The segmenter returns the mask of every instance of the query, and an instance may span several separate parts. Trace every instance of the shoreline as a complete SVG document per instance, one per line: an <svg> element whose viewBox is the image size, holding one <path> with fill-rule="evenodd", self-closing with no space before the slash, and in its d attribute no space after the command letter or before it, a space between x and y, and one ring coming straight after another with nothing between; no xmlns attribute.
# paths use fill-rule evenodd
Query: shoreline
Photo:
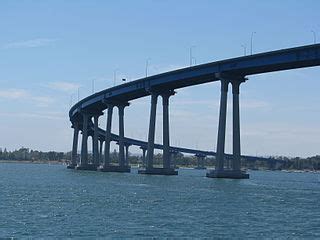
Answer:
<svg viewBox="0 0 320 240"><path fill-rule="evenodd" d="M64 165L68 164L66 162L54 161L44 161L38 160L34 161L28 160L0 160L0 163L22 163L27 164L25 163L32 164L51 164Z"/></svg>
<svg viewBox="0 0 320 240"><path fill-rule="evenodd" d="M52 165L50 164L59 165L67 165L68 163L69 162L53 161L48 161L38 160L34 161L28 160L0 160L0 165L1 163L26 164L47 164ZM318 173L319 175L320 171L318 170L311 170L307 169L303 170L295 169L287 169L277 170L259 169L247 169L247 171L277 171L291 173ZM193 169L197 167L197 166L192 167L192 166L185 167L181 166L179 167L182 169ZM138 168L139 166L138 164L134 164L130 166L134 168Z"/></svg>

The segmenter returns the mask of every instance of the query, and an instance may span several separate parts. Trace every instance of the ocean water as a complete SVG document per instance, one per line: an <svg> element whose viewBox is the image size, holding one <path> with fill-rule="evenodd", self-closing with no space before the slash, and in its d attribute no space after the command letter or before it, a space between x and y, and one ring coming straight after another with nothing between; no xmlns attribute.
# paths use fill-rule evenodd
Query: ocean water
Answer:
<svg viewBox="0 0 320 240"><path fill-rule="evenodd" d="M320 239L320 174L310 173L296 173L251 171L249 180L210 179L205 177L205 170L179 170L179 176L156 176L138 175L136 168L129 174L92 172L69 170L61 165L0 163L0 238L107 238L221 238L232 238L243 239L247 238Z"/></svg>

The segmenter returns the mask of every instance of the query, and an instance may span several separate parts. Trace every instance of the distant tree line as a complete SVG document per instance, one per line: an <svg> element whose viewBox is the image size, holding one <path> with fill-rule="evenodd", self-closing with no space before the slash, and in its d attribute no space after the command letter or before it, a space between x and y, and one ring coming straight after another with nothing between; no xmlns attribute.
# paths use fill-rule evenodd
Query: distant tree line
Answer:
<svg viewBox="0 0 320 240"><path fill-rule="evenodd" d="M0 147L0 160L17 161L51 161L64 162L71 158L69 157L71 156L70 152L66 153L62 152L57 152L53 151L45 152L35 150L31 150L27 148L22 147L22 148L12 151L8 151L5 147L3 151Z"/></svg>
<svg viewBox="0 0 320 240"><path fill-rule="evenodd" d="M298 157L294 158L282 157L282 156L271 158L267 161L258 158L256 161L248 161L243 158L241 164L243 168L252 169L286 170L320 170L320 155L306 158L300 158ZM19 161L42 162L57 162L66 163L71 161L71 152L58 152L52 151L44 152L22 147L18 150L10 151L0 148L0 160L11 161ZM196 156L189 155L185 155L181 153L172 154L172 165L176 166L189 167L201 166L202 164ZM130 154L129 159L130 164L137 164L142 165L142 156ZM207 167L215 167L215 157L206 157L204 160L203 165ZM117 163L119 156L118 152L115 149L110 155L111 163ZM154 154L154 165L162 165L162 154ZM230 166L232 160L226 160L225 165ZM88 154L89 161L92 161L93 157L91 153Z"/></svg>

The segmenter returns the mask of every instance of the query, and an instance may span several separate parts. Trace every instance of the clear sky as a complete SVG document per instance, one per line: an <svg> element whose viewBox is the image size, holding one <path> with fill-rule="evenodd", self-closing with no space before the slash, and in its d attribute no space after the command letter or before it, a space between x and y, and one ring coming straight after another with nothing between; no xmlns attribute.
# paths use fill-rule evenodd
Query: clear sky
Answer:
<svg viewBox="0 0 320 240"><path fill-rule="evenodd" d="M69 106L77 100L79 87L80 99L92 93L92 81L95 92L112 86L115 69L117 84L121 84L121 77L133 80L144 76L146 60L149 59L149 74L153 75L164 71L189 66L189 50L191 45L197 64L244 55L244 44L250 53L250 38L253 31L253 53L261 52L314 43L313 31L320 42L320 24L319 19L320 1L245 1L185 1L154 0L126 1L27 1L11 1L2 0L0 6L0 146L11 150L23 146L40 150L70 151L72 142L72 131L68 117ZM248 81L241 86L241 127L242 153L256 155L310 156L320 153L320 67L250 76ZM178 90L176 95L171 98L170 112L171 132L171 144L206 150L216 150L220 83L211 83L204 85ZM127 136L146 140L149 112L149 98L133 101L125 113L125 131ZM232 150L231 108L229 108L226 145L227 153ZM159 103L156 140L161 143L161 105ZM114 131L117 131L117 114L114 114ZM105 115L100 120L100 126L105 128ZM139 150L132 148L133 153Z"/></svg>

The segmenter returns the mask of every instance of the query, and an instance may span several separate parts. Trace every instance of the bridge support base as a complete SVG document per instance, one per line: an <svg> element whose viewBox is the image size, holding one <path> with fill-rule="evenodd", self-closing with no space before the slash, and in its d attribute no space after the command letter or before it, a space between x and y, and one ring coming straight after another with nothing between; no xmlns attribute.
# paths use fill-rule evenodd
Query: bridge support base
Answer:
<svg viewBox="0 0 320 240"><path fill-rule="evenodd" d="M196 167L194 167L194 169L199 170L203 170L208 169L206 167L198 166Z"/></svg>
<svg viewBox="0 0 320 240"><path fill-rule="evenodd" d="M238 179L249 179L249 174L246 174L248 173L242 171L226 170L219 171L213 170L210 171L206 173L206 177L211 178L221 178Z"/></svg>
<svg viewBox="0 0 320 240"><path fill-rule="evenodd" d="M74 168L77 170L82 170L93 171L97 171L97 165L91 164L87 164L85 165L78 165Z"/></svg>
<svg viewBox="0 0 320 240"><path fill-rule="evenodd" d="M150 168L148 169L144 169L138 170L138 174L142 174L155 175L178 175L178 171L174 170L176 169L170 168Z"/></svg>
<svg viewBox="0 0 320 240"><path fill-rule="evenodd" d="M109 166L107 167L99 168L98 171L105 172L114 172L125 173L129 173L131 172L131 168L127 166L123 167L119 166Z"/></svg>
<svg viewBox="0 0 320 240"><path fill-rule="evenodd" d="M77 165L73 164L68 164L67 167L67 169L75 169Z"/></svg>

